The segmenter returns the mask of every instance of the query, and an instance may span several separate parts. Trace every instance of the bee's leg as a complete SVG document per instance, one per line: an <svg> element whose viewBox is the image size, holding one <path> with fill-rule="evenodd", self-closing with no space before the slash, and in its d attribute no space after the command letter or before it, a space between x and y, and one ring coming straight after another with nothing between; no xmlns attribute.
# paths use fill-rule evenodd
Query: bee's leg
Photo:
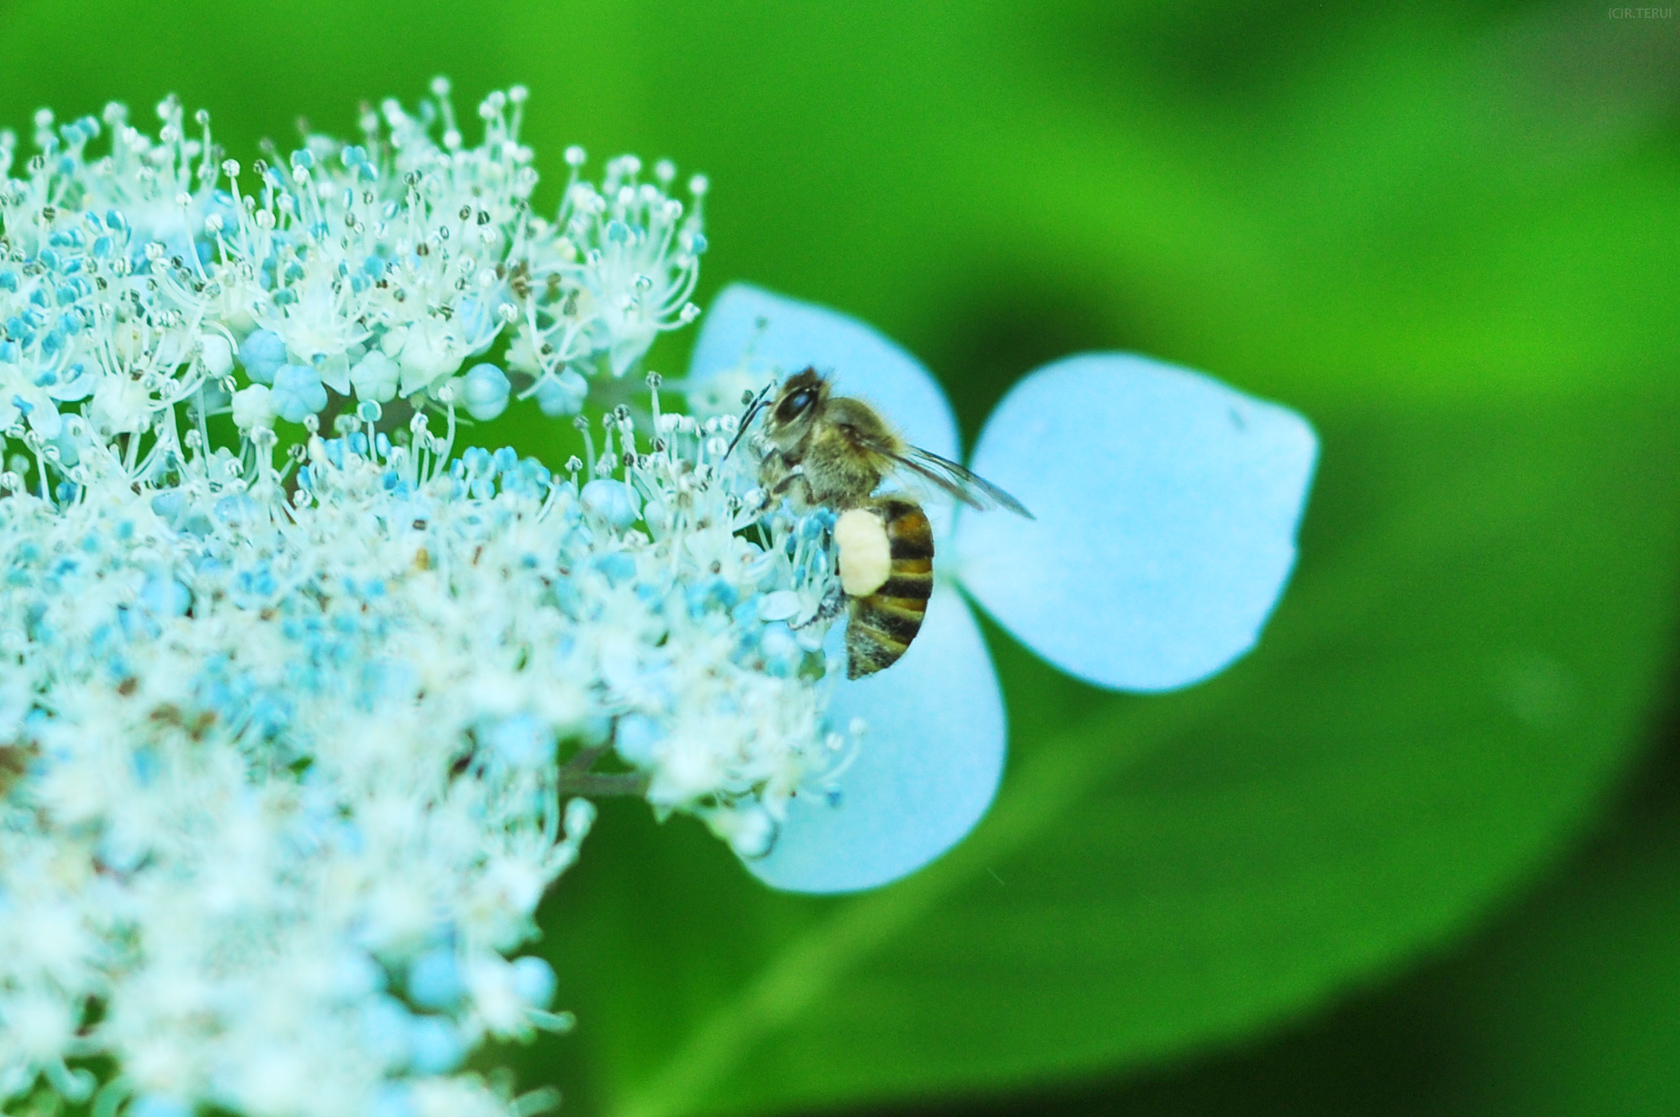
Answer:
<svg viewBox="0 0 1680 1117"><path fill-rule="evenodd" d="M767 491L775 487L785 479L789 472L785 457L780 449L772 448L767 451L761 460L759 467L758 481L761 488Z"/></svg>
<svg viewBox="0 0 1680 1117"><path fill-rule="evenodd" d="M819 615L822 619L827 620L839 615L845 608L846 597L840 583L836 580L828 586L819 609Z"/></svg>
<svg viewBox="0 0 1680 1117"><path fill-rule="evenodd" d="M766 513L782 498L794 492L797 504L801 496L806 506L815 504L813 491L802 464L788 466L779 451L773 451L766 458L760 477L776 478L762 488L763 495L759 511L760 516ZM803 492L795 493L795 487L802 487Z"/></svg>
<svg viewBox="0 0 1680 1117"><path fill-rule="evenodd" d="M781 450L773 448L766 452L759 465L758 486L758 497L755 510L756 516L762 517L768 513L778 498L777 494L789 475L789 470Z"/></svg>
<svg viewBox="0 0 1680 1117"><path fill-rule="evenodd" d="M810 617L790 624L790 628L796 630L804 628L813 624L830 620L841 613L845 607L845 595L838 581L833 581L828 586L816 612Z"/></svg>
<svg viewBox="0 0 1680 1117"><path fill-rule="evenodd" d="M773 492L778 497L789 494L796 486L800 486L804 489L802 495L805 505L811 505L815 503L813 491L809 480L804 471L803 465L795 465L783 479L774 486Z"/></svg>

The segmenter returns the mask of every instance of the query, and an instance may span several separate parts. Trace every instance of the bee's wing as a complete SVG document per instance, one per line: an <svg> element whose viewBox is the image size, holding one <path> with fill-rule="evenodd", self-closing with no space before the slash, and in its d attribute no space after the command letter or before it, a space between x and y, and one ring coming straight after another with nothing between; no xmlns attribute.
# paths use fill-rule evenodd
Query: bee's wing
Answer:
<svg viewBox="0 0 1680 1117"><path fill-rule="evenodd" d="M1001 507L1030 519L1035 519L1031 512L1013 496L958 464L926 450L911 445L904 453L892 455L897 464L932 483L973 508L985 510Z"/></svg>

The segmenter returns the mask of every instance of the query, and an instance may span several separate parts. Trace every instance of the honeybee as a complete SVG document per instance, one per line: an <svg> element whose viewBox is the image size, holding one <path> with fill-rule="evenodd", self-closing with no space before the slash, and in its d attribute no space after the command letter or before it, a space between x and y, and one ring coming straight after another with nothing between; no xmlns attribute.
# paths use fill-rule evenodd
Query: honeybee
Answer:
<svg viewBox="0 0 1680 1117"><path fill-rule="evenodd" d="M787 379L772 403L765 403L769 388L750 404L737 432L737 442L759 410L767 410L763 433L769 447L761 461L759 481L768 501L787 494L797 505L826 507L838 514L834 530L841 586L849 616L846 637L849 679L857 679L889 667L903 655L919 631L933 587L934 542L928 518L918 503L901 493L875 494L884 481L901 471L921 479L977 510L1003 508L1031 519L1033 515L1013 496L954 462L908 443L892 425L861 399L832 395L830 382L810 367Z"/></svg>

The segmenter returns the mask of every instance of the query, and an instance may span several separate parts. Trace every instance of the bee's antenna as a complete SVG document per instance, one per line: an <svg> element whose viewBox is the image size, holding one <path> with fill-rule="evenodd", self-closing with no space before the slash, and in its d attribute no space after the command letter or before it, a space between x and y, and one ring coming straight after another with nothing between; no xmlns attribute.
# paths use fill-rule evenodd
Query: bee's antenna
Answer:
<svg viewBox="0 0 1680 1117"><path fill-rule="evenodd" d="M750 392L743 395L743 402L747 405L739 424L735 437L731 440L721 461L727 459L745 434L757 413L764 405L766 397L775 386L775 381L771 380L756 397L751 396Z"/></svg>

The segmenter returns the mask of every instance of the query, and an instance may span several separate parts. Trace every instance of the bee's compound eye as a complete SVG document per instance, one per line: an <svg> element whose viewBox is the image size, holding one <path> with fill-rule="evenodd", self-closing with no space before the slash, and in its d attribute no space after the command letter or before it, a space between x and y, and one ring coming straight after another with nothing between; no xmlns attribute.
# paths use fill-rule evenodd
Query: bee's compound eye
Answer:
<svg viewBox="0 0 1680 1117"><path fill-rule="evenodd" d="M787 396L777 407L776 417L779 422L786 423L795 420L813 404L816 394L811 388L803 388Z"/></svg>

